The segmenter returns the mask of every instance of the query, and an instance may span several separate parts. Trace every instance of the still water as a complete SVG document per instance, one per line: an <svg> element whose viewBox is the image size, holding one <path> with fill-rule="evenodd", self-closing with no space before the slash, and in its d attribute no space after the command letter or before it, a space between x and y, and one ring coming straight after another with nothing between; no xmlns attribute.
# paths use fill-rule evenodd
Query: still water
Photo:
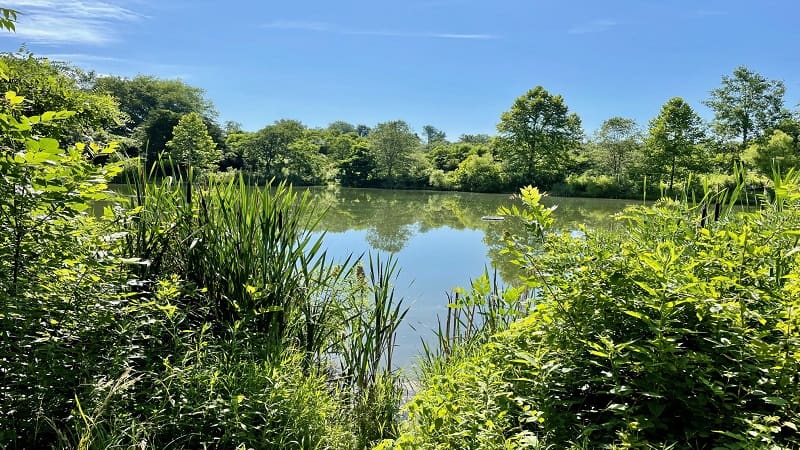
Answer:
<svg viewBox="0 0 800 450"><path fill-rule="evenodd" d="M516 201L506 194L491 194L334 188L309 188L310 193L327 211L318 228L325 232L324 243L330 256L343 261L350 253L356 256L369 253L395 254L400 270L395 286L396 298L401 296L409 311L398 335L395 359L402 366L410 366L421 348L421 339L430 339L437 324L437 316L446 313L447 298L445 294L457 286L468 287L471 279L477 277L486 269L491 273L496 269L499 277L513 282L514 268L500 253L503 243L503 232L511 226L511 222L491 222L480 220L484 216L496 214L497 208ZM611 215L636 202L628 200L561 198L547 197L544 204L556 206L556 227L566 230L574 230L581 224L591 227L611 228L615 226Z"/></svg>

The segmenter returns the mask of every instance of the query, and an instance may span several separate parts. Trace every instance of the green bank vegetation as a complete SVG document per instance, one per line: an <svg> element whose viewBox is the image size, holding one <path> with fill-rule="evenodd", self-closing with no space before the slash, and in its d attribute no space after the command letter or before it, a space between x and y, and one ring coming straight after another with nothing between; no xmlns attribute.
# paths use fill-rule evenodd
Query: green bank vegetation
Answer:
<svg viewBox="0 0 800 450"><path fill-rule="evenodd" d="M775 195L764 199L761 210L743 213L732 208L734 198L705 197L696 207L672 200L661 200L650 206L629 208L616 217L625 225L622 234L588 230L581 237L549 232L551 208L542 207L536 188L522 189L525 208L505 211L528 226L527 234L508 237L507 250L524 271L523 280L536 294L521 317L515 296L490 291L485 277L465 300L451 304L456 320L449 316L440 327L439 349L431 349L422 370L421 390L406 407L408 415L397 440L381 443L380 449L636 448L787 449L799 446L800 336L798 255L800 176L792 171L785 177L775 176ZM500 319L519 319L509 326Z"/></svg>
<svg viewBox="0 0 800 450"><path fill-rule="evenodd" d="M468 137L449 145L440 131L426 127L428 152L402 151L417 139L403 123L381 124L371 130L335 123L339 138L360 143L338 161L320 151L319 131L286 120L252 134L213 126L213 111L201 92L182 83L148 78L98 78L25 55L3 57L0 73L4 94L0 107L0 439L2 448L272 448L276 449L449 448L798 448L800 392L799 298L800 176L787 166L796 145L790 129L774 132L770 116L748 108L719 115L718 132L742 142L717 155L721 165L743 160L774 174L756 209L742 213L732 207L747 185L724 190L703 179L699 201L689 202L692 190L678 182L689 172L701 126L685 101L671 100L662 110L644 147L622 144L610 163L617 181L627 178L625 156L657 144L660 176L685 198L628 209L618 216L623 233L587 230L580 236L559 232L537 188L521 190L522 206L499 210L521 228L503 236L503 252L519 267L521 286L504 290L485 274L450 296L437 343L422 355L417 396L401 408L405 387L392 362L392 352L405 309L391 287L397 261L370 256L333 262L324 251L324 237L311 232L323 211L286 182L348 176L398 186L425 179L425 172L406 169L441 156L445 183L454 172L486 184L485 167L522 175L505 187L529 181L559 187L560 164L576 163L565 156L581 136L580 123L559 98L538 87L523 97L502 117L498 138ZM517 136L526 118L549 117L528 142ZM712 95L720 112L738 100L724 89L744 71ZM632 123L618 119L603 138L616 143ZM0 8L0 27L14 30L16 12ZM432 147L438 141L447 149L485 148L459 157ZM112 193L107 184L114 179L128 182L127 195ZM251 189L247 182L281 178L264 189ZM242 171L222 178L214 173L223 166ZM769 89L780 91L780 84L763 81Z"/></svg>

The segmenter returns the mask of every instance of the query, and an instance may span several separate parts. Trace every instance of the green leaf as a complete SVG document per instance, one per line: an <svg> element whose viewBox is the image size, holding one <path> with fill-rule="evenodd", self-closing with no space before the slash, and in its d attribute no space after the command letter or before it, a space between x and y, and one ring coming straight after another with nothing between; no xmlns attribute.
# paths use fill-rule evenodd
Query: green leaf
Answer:
<svg viewBox="0 0 800 450"><path fill-rule="evenodd" d="M18 105L24 101L24 97L18 95L13 91L9 91L5 93L5 98L9 103L12 107Z"/></svg>
<svg viewBox="0 0 800 450"><path fill-rule="evenodd" d="M789 403L785 400L779 397L767 396L769 397L764 397L764 401L769 404L777 406L784 406L788 404Z"/></svg>
<svg viewBox="0 0 800 450"><path fill-rule="evenodd" d="M58 142L56 139L48 138L41 138L39 141L39 145L41 150L46 152L52 154L58 153L60 151Z"/></svg>

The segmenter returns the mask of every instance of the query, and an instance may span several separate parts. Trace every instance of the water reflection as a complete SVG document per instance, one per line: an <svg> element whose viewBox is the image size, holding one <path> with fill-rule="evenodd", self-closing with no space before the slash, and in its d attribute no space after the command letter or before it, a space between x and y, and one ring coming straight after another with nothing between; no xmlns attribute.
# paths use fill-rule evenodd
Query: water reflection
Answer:
<svg viewBox="0 0 800 450"><path fill-rule="evenodd" d="M483 216L494 215L500 205L516 202L509 195L416 191L402 191L336 188L309 188L320 206L328 209L318 228L327 232L324 243L331 255L337 258L369 252L394 252L402 271L397 281L397 292L411 308L405 320L411 325L400 329L396 356L401 364L408 365L419 350L420 339L429 339L436 324L436 316L445 312L446 292L457 286L468 286L471 279L481 274L484 269L496 269L501 279L508 283L517 279L516 268L502 253L504 232L519 233L514 221L489 222L481 220ZM556 226L566 231L574 231L580 223L592 227L610 228L615 225L611 215L621 210L629 201L595 199L545 198L548 205L556 204Z"/></svg>
<svg viewBox="0 0 800 450"><path fill-rule="evenodd" d="M445 313L446 293L457 286L469 286L470 280L480 275L484 269L497 271L500 278L508 283L517 279L515 267L502 253L504 233L520 233L513 221L483 222L480 217L496 214L498 207L515 201L509 195L442 192L333 188L307 188L319 206L327 210L318 227L318 231L327 233L323 243L331 257L343 261L347 256L378 252L395 253L401 270L396 283L396 293L410 309L406 319L407 324L399 332L395 357L399 364L408 366L419 351L421 339L430 339L437 322L437 315ZM632 201L595 199L545 198L545 204L556 204L556 227L572 232L581 224L591 227L611 228L615 225L611 216ZM128 189L118 185L114 190L127 195ZM98 214L102 212L102 205L96 205Z"/></svg>
<svg viewBox="0 0 800 450"><path fill-rule="evenodd" d="M368 246L354 245L365 250L401 253L411 240L434 230L447 229L445 239L452 239L457 233L469 230L479 231L484 253L484 263L498 270L504 280L511 281L516 278L514 267L500 252L503 246L504 232L521 233L518 223L511 221L496 222L480 220L485 216L495 214L500 205L519 201L508 195L418 191L398 191L370 189L324 188L310 188L311 192L316 200L327 212L318 229L328 231L329 237L326 242L352 237L355 244L361 234L354 231L365 231L363 238ZM564 230L574 231L580 223L592 227L612 228L614 224L611 215L620 210L629 202L617 200L597 199L545 198L547 205L556 204L556 226ZM455 247L440 249L435 246L430 249L429 255L438 250L449 252L457 251ZM465 266L461 276L477 276L475 272L465 272L469 269ZM407 266L419 261L400 261ZM349 236L336 236L342 232Z"/></svg>

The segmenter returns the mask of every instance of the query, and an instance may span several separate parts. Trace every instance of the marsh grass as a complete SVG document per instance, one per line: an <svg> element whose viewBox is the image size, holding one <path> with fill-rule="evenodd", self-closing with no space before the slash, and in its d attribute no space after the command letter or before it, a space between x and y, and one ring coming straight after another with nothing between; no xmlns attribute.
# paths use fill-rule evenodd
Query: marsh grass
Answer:
<svg viewBox="0 0 800 450"><path fill-rule="evenodd" d="M435 364L440 359L444 361L457 354L467 354L487 341L490 336L504 330L513 322L528 315L533 299L530 295L530 291L526 286L508 287L499 285L496 271L491 275L485 269L483 274L471 281L469 289L458 288L446 294L447 300L447 311L444 317L438 317L433 345L422 340L421 365L425 367Z"/></svg>
<svg viewBox="0 0 800 450"><path fill-rule="evenodd" d="M240 444L260 448L364 448L381 439L394 436L402 392L402 375L392 366L396 332L407 311L393 292L398 262L391 257L350 257L339 263L328 257L323 246L324 233L313 232L321 215L306 193L299 193L284 182L258 189L247 185L241 176L222 180L196 178L192 170L159 172L161 163L146 171L141 166L128 181L129 195L115 207L121 255L131 274L127 284L132 294L122 328L139 337L124 396L110 393L123 391L98 381L92 395L75 399L77 420L72 428L57 428L63 444L91 448L133 447L178 448L196 447L233 448Z"/></svg>
<svg viewBox="0 0 800 450"><path fill-rule="evenodd" d="M362 449L395 434L403 386L402 374L394 368L393 353L397 330L407 311L393 290L398 261L372 255L335 261L324 250L324 234L313 231L323 211L285 182L254 189L239 176L223 179L207 178L191 171L164 170L165 164L127 169L128 188L122 197L106 191L104 180L117 172L95 168L75 152L57 174L61 179L75 178L67 192L34 199L41 210L57 208L58 217L39 216L41 229L30 230L25 250L14 258L5 245L0 250L10 259L0 264L0 321L10 338L0 341L0 448L159 449L197 448L332 449ZM12 266L26 266L25 276L13 282ZM2 208L15 206L12 189ZM80 209L72 207L72 197L81 199Z"/></svg>

